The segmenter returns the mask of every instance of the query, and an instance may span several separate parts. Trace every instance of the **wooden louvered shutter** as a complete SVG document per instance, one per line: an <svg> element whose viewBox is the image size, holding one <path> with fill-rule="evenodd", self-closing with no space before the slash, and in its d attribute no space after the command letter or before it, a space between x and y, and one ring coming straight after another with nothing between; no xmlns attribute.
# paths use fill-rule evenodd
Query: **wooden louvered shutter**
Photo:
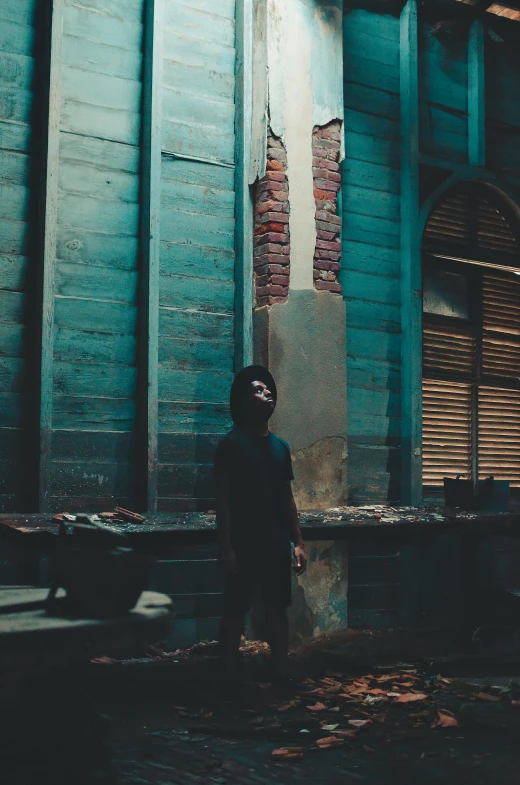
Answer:
<svg viewBox="0 0 520 785"><path fill-rule="evenodd" d="M442 492L443 478L459 475L474 479L492 476L509 480L513 487L520 487L520 279L513 271L516 267L520 273L520 246L507 216L514 220L506 208L501 213L495 194L484 186L473 184L456 191L448 192L432 210L425 228L423 243L426 268L431 281L431 270L450 270L455 274L472 276L472 301L467 313L431 310L431 301L425 300L423 319L423 483L428 497ZM442 276L437 275L437 286L441 286ZM445 276L447 288L450 279Z"/></svg>
<svg viewBox="0 0 520 785"><path fill-rule="evenodd" d="M442 488L444 476L455 477L460 474L467 478L471 476L472 421L471 412L472 389L470 384L462 382L473 377L475 362L475 342L468 325L458 320L441 321L425 315L423 330L423 414L422 427L423 485L427 488Z"/></svg>
<svg viewBox="0 0 520 785"><path fill-rule="evenodd" d="M482 295L482 377L483 383L478 392L478 455L479 477L484 478L492 474L498 479L508 479L513 487L520 487L520 281L517 275L494 271L483 274Z"/></svg>

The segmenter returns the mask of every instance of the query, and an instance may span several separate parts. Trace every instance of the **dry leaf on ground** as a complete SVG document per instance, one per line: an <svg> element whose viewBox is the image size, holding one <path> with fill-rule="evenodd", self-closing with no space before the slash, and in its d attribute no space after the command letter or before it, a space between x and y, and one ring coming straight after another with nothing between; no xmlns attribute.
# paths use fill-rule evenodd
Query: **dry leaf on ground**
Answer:
<svg viewBox="0 0 520 785"><path fill-rule="evenodd" d="M303 758L304 748L302 747L283 747L275 749L271 753L271 758L278 760L300 760Z"/></svg>
<svg viewBox="0 0 520 785"><path fill-rule="evenodd" d="M357 737L356 732L355 730L337 730L336 732L335 730L335 735L341 738L354 739L358 738Z"/></svg>
<svg viewBox="0 0 520 785"><path fill-rule="evenodd" d="M441 728L454 727L458 726L458 721L452 713L447 710L443 709L437 711L437 717L431 725L430 728Z"/></svg>
<svg viewBox="0 0 520 785"><path fill-rule="evenodd" d="M407 703L424 700L428 698L428 695L421 693L407 693L399 696L395 702L398 703Z"/></svg>
<svg viewBox="0 0 520 785"><path fill-rule="evenodd" d="M327 709L328 708L324 703L318 702L316 704L308 706L306 708L311 711L322 711Z"/></svg>
<svg viewBox="0 0 520 785"><path fill-rule="evenodd" d="M360 728L364 728L368 725L369 725L371 721L370 719L365 720L355 719L351 719L353 720L348 720L348 724L352 725L353 727Z"/></svg>
<svg viewBox="0 0 520 785"><path fill-rule="evenodd" d="M328 731L332 731L336 730L339 726L339 723L335 724L323 724L321 725L322 729Z"/></svg>
<svg viewBox="0 0 520 785"><path fill-rule="evenodd" d="M343 744L343 740L334 736L330 736L317 740L316 744L322 749L327 749L332 747L339 746Z"/></svg>

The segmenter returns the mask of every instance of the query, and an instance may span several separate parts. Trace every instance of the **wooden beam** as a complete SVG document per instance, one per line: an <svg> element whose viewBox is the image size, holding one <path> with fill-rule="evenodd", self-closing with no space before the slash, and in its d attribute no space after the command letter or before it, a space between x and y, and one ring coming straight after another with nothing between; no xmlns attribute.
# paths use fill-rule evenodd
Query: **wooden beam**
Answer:
<svg viewBox="0 0 520 785"><path fill-rule="evenodd" d="M407 0L400 17L400 111L401 133L401 439L402 461L402 501L406 504L419 504L422 500L421 428L422 348L422 331L421 262L419 228L419 84L417 0Z"/></svg>
<svg viewBox="0 0 520 785"><path fill-rule="evenodd" d="M477 18L471 25L468 42L468 161L471 166L485 167L485 150L486 146L485 131L485 63L484 59L485 35L484 23L482 18Z"/></svg>
<svg viewBox="0 0 520 785"><path fill-rule="evenodd" d="M57 229L59 150L61 94L61 77L64 0L53 0L50 30L50 49L48 115L44 171L45 177L43 208L44 213L42 231L43 251L41 313L40 413L39 442L39 483L38 502L40 511L48 511L51 482L53 399L53 346Z"/></svg>
<svg viewBox="0 0 520 785"><path fill-rule="evenodd" d="M141 495L143 508L154 513L157 508L158 454L158 340L159 318L159 292L161 181L161 129L163 74L163 0L146 0L144 42L143 113L142 120L143 126L141 156L141 232L140 261L141 290L140 315L141 325L139 398L141 405L140 414L141 432L145 438L143 453L145 460L140 467L141 476L145 479L145 487Z"/></svg>
<svg viewBox="0 0 520 785"><path fill-rule="evenodd" d="M253 300L253 206L249 180L249 172L251 153L252 113L252 60L253 56L252 39L252 21L253 17L252 0L236 0L236 77L235 100L236 107L235 176L236 206L235 259L235 372L252 363L252 348L253 326L252 320Z"/></svg>

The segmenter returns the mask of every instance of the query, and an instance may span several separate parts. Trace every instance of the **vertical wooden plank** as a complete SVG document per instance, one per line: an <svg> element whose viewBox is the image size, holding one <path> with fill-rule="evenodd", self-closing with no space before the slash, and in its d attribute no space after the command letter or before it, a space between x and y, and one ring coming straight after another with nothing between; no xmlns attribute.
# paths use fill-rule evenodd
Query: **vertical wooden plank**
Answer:
<svg viewBox="0 0 520 785"><path fill-rule="evenodd" d="M161 152L161 128L163 73L163 0L147 0L145 10L144 68L141 167L141 244L140 251L141 299L140 396L143 427L142 432L146 438L146 444L142 454L146 456L146 466L140 467L146 483L142 495L144 509L153 513L157 508L158 448L158 346L159 300L160 224Z"/></svg>
<svg viewBox="0 0 520 785"><path fill-rule="evenodd" d="M419 92L417 0L407 0L401 15L400 26L400 110L401 132L401 439L402 461L402 501L406 504L418 504L422 501L421 430L422 339L421 259L419 229Z"/></svg>
<svg viewBox="0 0 520 785"><path fill-rule="evenodd" d="M469 32L468 49L468 159L471 166L485 167L485 64L484 55L485 37L484 22L482 18L478 18L473 22Z"/></svg>
<svg viewBox="0 0 520 785"><path fill-rule="evenodd" d="M252 363L253 256L253 207L249 181L249 173L251 153L252 111L252 96L253 92L252 77L252 21L253 17L252 0L236 0L236 90L235 94L236 114L235 169L236 207L235 251L235 371Z"/></svg>
<svg viewBox="0 0 520 785"><path fill-rule="evenodd" d="M43 237L42 313L40 383L39 505L40 511L47 511L50 486L50 473L52 453L52 434L53 364L53 343L56 255L58 191L59 145L61 91L61 73L64 0L53 0L51 26L48 117L46 147Z"/></svg>

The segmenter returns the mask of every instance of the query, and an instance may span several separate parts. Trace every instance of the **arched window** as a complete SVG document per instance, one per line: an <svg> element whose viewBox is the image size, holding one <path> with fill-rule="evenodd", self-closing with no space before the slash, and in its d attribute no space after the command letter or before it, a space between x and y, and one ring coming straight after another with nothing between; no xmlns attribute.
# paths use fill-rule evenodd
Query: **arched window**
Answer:
<svg viewBox="0 0 520 785"><path fill-rule="evenodd" d="M438 498L442 492L444 477L462 476L476 480L489 476L510 481L512 487L520 487L520 248L518 227L515 215L507 203L491 188L481 184L469 183L446 192L431 212L423 236L423 480L425 498Z"/></svg>

